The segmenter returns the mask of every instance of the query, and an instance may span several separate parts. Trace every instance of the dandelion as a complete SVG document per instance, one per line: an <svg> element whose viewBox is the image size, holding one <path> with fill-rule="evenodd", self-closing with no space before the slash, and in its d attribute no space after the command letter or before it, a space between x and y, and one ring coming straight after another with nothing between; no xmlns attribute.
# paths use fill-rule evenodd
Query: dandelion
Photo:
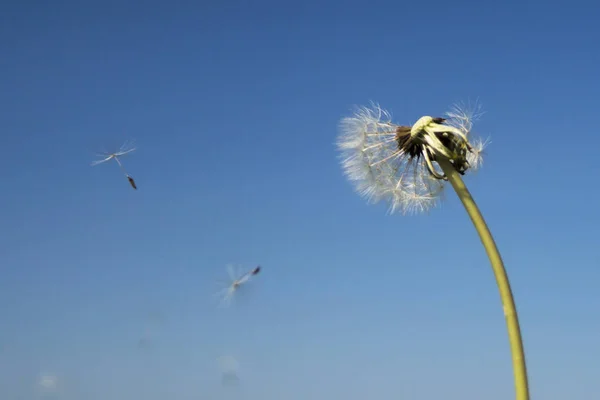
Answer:
<svg viewBox="0 0 600 400"><path fill-rule="evenodd" d="M399 212L409 214L427 211L439 202L446 182L450 183L463 204L478 233L490 260L500 293L506 319L512 354L517 400L529 400L527 373L517 312L506 270L493 238L481 213L461 177L468 171L474 171L481 167L483 152L488 142L472 138L472 125L481 115L480 107L455 106L443 117L423 116L410 126L399 125L392 122L391 114L375 103L369 107L359 107L352 116L341 120L337 145L342 155L342 168L359 193L372 203L384 200L388 201L390 213Z"/></svg>
<svg viewBox="0 0 600 400"><path fill-rule="evenodd" d="M239 268L235 268L231 265L227 265L227 270L229 279L227 282L227 286L218 291L216 295L220 297L222 301L221 304L225 306L229 306L233 300L235 293L239 290L241 286L246 284L251 278L255 276L261 271L261 267L258 266L249 271L242 273Z"/></svg>
<svg viewBox="0 0 600 400"><path fill-rule="evenodd" d="M422 117L412 126L397 125L391 121L391 114L374 103L371 108L363 107L359 108L352 117L342 119L340 124L341 132L338 138L338 145L343 157L342 165L347 176L355 184L357 191L371 202L377 202L384 199L388 201L390 213L398 212L409 214L427 211L436 205L441 197L447 177L436 163L438 157L443 157L455 164L456 170L463 175L469 168L476 169L480 166L483 147L487 142L478 142L474 146L469 140L472 119L478 115L472 112L468 113L457 107L447 114L447 118Z"/></svg>
<svg viewBox="0 0 600 400"><path fill-rule="evenodd" d="M97 155L102 158L91 163L92 167L100 164L114 159L117 163L127 179L133 189L137 190L136 184L134 180L127 172L124 168L122 163L119 158L127 154L132 152L136 149L131 142L125 142L119 149L117 152L111 153L102 153Z"/></svg>

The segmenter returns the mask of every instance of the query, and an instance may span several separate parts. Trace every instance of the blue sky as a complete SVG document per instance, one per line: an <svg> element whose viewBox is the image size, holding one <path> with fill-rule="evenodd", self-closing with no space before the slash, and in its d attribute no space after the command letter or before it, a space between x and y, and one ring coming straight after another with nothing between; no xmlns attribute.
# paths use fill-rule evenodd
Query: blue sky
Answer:
<svg viewBox="0 0 600 400"><path fill-rule="evenodd" d="M600 353L598 222L597 148L600 144L594 125L598 110L598 6L577 2L289 2L52 2L9 2L0 7L0 127L3 155L0 159L0 394L3 399L286 399L375 398L499 400L514 397L508 341L497 290L485 253L454 193L448 189L443 206L422 217L387 216L385 204L367 205L342 175L334 144L339 120L355 105L375 100L391 111L397 123L410 124L423 115L439 115L455 102L479 99L487 113L474 130L492 140L481 172L465 178L495 236L510 275L521 318L533 397L546 400L598 398ZM229 262L264 268L229 309L216 308L213 296ZM117 146L126 139L135 139L139 149L122 160L139 187L133 191L114 164L90 167L96 152ZM240 362L240 387L222 388L216 358L230 353ZM56 393L42 394L35 383L43 373L57 377ZM149 347L140 350L136 344L148 328L154 333Z"/></svg>

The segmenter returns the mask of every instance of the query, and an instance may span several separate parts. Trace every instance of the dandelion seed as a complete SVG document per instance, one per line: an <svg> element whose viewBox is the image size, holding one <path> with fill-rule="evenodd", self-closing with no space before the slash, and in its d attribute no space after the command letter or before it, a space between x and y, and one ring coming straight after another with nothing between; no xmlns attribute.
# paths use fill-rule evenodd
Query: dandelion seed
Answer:
<svg viewBox="0 0 600 400"><path fill-rule="evenodd" d="M370 107L360 107L355 111L353 116L341 119L337 144L343 158L342 163L343 169L349 180L354 183L356 190L371 203L387 199L390 213L399 212L406 214L424 212L434 207L441 197L446 177L437 164L438 157L447 157L461 174L480 165L484 142L469 143L473 119L479 116L478 112L456 106L447 113L446 118L424 116L411 126L402 126L392 122L390 113L382 109L378 104L372 103Z"/></svg>
<svg viewBox="0 0 600 400"><path fill-rule="evenodd" d="M470 166L470 170L474 172L478 171L481 167L483 163L483 154L486 147L492 142L488 137L484 140L478 138L470 142L472 149L467 154L467 160Z"/></svg>
<svg viewBox="0 0 600 400"><path fill-rule="evenodd" d="M222 376L222 384L226 386L230 386L238 384L240 380L238 374L239 366L239 362L232 356L223 356L218 358L218 362L220 371Z"/></svg>
<svg viewBox="0 0 600 400"><path fill-rule="evenodd" d="M57 377L52 375L42 375L39 380L38 383L40 387L46 390L52 390L56 389L57 383Z"/></svg>
<svg viewBox="0 0 600 400"><path fill-rule="evenodd" d="M258 266L249 271L242 273L239 269L231 265L227 265L227 270L229 278L227 282L227 286L219 290L216 295L221 298L221 304L225 306L229 306L232 302L237 291L239 290L241 286L246 284L251 278L255 276L261 271L261 267Z"/></svg>
<svg viewBox="0 0 600 400"><path fill-rule="evenodd" d="M125 142L119 149L117 152L111 153L102 153L97 155L102 158L91 163L92 167L114 159L117 163L132 187L133 189L137 190L136 184L133 178L128 174L119 158L123 156L136 150L136 149L131 142Z"/></svg>

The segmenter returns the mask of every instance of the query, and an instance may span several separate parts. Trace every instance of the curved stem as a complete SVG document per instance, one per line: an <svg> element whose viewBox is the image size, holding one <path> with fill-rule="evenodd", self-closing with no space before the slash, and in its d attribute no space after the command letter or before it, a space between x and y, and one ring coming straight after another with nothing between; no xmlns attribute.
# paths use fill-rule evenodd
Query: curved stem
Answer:
<svg viewBox="0 0 600 400"><path fill-rule="evenodd" d="M508 330L513 366L517 400L529 400L529 391L525 357L517 312L508 277L501 257L494 240L481 213L459 174L447 159L439 157L438 163L450 182L464 206L479 235L492 266L499 290L502 302Z"/></svg>

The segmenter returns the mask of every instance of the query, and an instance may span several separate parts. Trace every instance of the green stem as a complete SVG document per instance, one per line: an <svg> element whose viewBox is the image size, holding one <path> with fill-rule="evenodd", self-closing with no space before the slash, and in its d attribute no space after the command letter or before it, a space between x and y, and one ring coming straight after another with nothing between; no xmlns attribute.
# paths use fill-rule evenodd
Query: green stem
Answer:
<svg viewBox="0 0 600 400"><path fill-rule="evenodd" d="M522 340L516 308L507 274L503 262L493 238L481 213L459 174L448 160L439 157L438 162L464 206L479 235L492 266L499 290L502 302L508 330L514 372L516 395L516 400L529 400L529 394L526 364Z"/></svg>

